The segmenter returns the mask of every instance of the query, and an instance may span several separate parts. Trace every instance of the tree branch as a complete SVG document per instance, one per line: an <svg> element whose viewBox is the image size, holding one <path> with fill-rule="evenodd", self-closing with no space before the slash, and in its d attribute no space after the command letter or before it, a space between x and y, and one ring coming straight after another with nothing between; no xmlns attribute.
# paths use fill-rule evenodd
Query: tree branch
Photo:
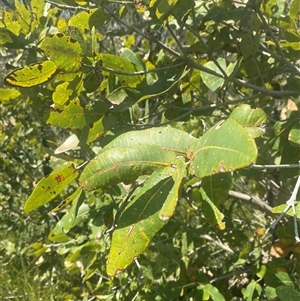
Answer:
<svg viewBox="0 0 300 301"><path fill-rule="evenodd" d="M249 203L254 206L261 211L272 217L273 217L276 215L271 212L272 207L265 203L263 200L256 196L250 196L244 193L239 192L231 190L229 192L229 196L233 197L233 198L248 202Z"/></svg>

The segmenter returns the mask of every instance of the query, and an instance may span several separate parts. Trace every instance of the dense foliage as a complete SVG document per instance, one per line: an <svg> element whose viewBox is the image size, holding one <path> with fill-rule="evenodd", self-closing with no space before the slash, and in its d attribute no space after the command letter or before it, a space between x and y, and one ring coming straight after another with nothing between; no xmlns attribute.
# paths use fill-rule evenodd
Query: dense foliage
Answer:
<svg viewBox="0 0 300 301"><path fill-rule="evenodd" d="M20 300L282 300L300 300L300 245L297 241L297 220L290 209L278 225L266 233L270 224L284 209L288 200L293 204L299 177L300 143L299 95L300 90L299 43L299 5L298 1L270 0L229 1L159 0L119 1L44 0L5 1L1 6L0 29L1 71L4 83L0 89L1 126L0 153L1 259L3 272L0 278L2 295ZM294 213L300 218L299 205Z"/></svg>

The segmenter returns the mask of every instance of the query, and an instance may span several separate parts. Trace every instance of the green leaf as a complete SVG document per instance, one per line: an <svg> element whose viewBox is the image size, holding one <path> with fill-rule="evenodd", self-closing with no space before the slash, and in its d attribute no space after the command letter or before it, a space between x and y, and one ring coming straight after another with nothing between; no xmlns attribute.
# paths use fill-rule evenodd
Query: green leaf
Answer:
<svg viewBox="0 0 300 301"><path fill-rule="evenodd" d="M216 287L210 284L206 284L203 289L204 291L208 293L209 297L210 296L212 300L217 301L225 301L225 298L223 296Z"/></svg>
<svg viewBox="0 0 300 301"><path fill-rule="evenodd" d="M262 290L260 284L259 285L256 281L252 280L247 286L244 290L243 292L245 300L250 301L254 300L255 296L255 291L257 291L258 295L260 295Z"/></svg>
<svg viewBox="0 0 300 301"><path fill-rule="evenodd" d="M101 118L105 113L108 107L103 103L99 102L95 103L93 107L85 107L81 106L79 99L73 99L69 104L64 106L63 110L58 109L54 109L48 113L45 117L47 123L66 129L81 129L87 125L91 124Z"/></svg>
<svg viewBox="0 0 300 301"><path fill-rule="evenodd" d="M200 189L200 193L203 201L202 208L204 216L207 218L212 225L216 225L217 224L221 230L224 230L225 228L225 223L222 222L224 216L214 204L207 195L202 187Z"/></svg>
<svg viewBox="0 0 300 301"><path fill-rule="evenodd" d="M266 123L267 119L267 117L264 111L259 108L253 109L252 110L250 105L245 104L238 107L230 114L229 118L232 118L239 122L247 131L250 137L255 138L256 138L264 134L264 127Z"/></svg>
<svg viewBox="0 0 300 301"><path fill-rule="evenodd" d="M156 9L156 15L158 19L163 19L164 15L165 16L167 17L171 15L169 14L172 9L176 4L178 0L161 0L158 5Z"/></svg>
<svg viewBox="0 0 300 301"><path fill-rule="evenodd" d="M257 149L254 140L250 138L244 128L236 121L230 118L224 122L222 121L218 123L203 135L198 142L197 142L191 147L189 157L191 160L191 169L194 174L199 177L202 178L216 173L232 171L248 166L256 160L257 154Z"/></svg>
<svg viewBox="0 0 300 301"><path fill-rule="evenodd" d="M10 88L0 88L0 94L1 96L0 101L3 103L7 102L11 100L15 99L21 95L21 92L19 90Z"/></svg>
<svg viewBox="0 0 300 301"><path fill-rule="evenodd" d="M172 177L154 172L144 183L143 187L125 210L121 216L116 229L113 234L110 252L107 263L107 274L110 276L117 274L127 267L129 264L145 250L154 236L166 223L159 216L159 212L173 185Z"/></svg>
<svg viewBox="0 0 300 301"><path fill-rule="evenodd" d="M73 74L74 78L69 80L64 80L64 82L56 86L56 87L52 95L52 99L54 103L60 105L64 105L66 102L79 96L81 91L82 91L83 85L82 77L81 73L75 73Z"/></svg>
<svg viewBox="0 0 300 301"><path fill-rule="evenodd" d="M178 198L179 193L182 180L186 175L186 168L184 159L182 157L177 159L176 160L172 165L172 177L174 181L174 185L170 191L168 196L163 205L163 206L160 211L159 216L162 220L169 220L173 215L177 204Z"/></svg>
<svg viewBox="0 0 300 301"><path fill-rule="evenodd" d="M137 67L138 70L145 70L146 68L145 64L139 56L139 55L135 53L131 50L127 48L123 48L125 49L122 49L121 57L127 60Z"/></svg>
<svg viewBox="0 0 300 301"><path fill-rule="evenodd" d="M80 197L82 193L82 189L78 188L73 194L72 196L73 200L72 206L56 225L52 233L58 233L58 229L60 229L62 233L68 233L70 229L74 226L75 220L78 214L79 208L84 200L84 198L80 198Z"/></svg>
<svg viewBox="0 0 300 301"><path fill-rule="evenodd" d="M189 149L191 145L198 140L185 132L172 127L155 127L149 129L137 131L131 131L120 135L107 145L103 148L106 150L113 148L117 148L130 147L134 145L142 145L147 144L160 146L166 150L172 151L182 155L186 156Z"/></svg>
<svg viewBox="0 0 300 301"><path fill-rule="evenodd" d="M115 124L117 119L116 118L114 115L109 115L111 116L104 116L98 120L93 123L91 123L87 126L88 128L88 132L87 139L83 139L83 141L87 141L88 144L101 136L108 130L112 128ZM83 128L82 133L83 135L81 136L84 136L85 132Z"/></svg>
<svg viewBox="0 0 300 301"><path fill-rule="evenodd" d="M32 193L26 202L23 210L27 213L49 202L54 198L70 183L78 176L78 172L72 163L69 163L62 166L58 169L52 172L46 177L40 180Z"/></svg>
<svg viewBox="0 0 300 301"><path fill-rule="evenodd" d="M160 146L146 145L133 145L132 147L124 148L112 148L106 151L102 152L86 166L80 177L81 186L85 189L89 191L101 188L106 188L110 185L116 184L125 181L130 181L134 180L141 175L151 174L154 170L166 167L171 167L173 162L175 161L176 155L172 152L165 151Z"/></svg>
<svg viewBox="0 0 300 301"><path fill-rule="evenodd" d="M293 127L289 133L288 138L288 140L295 144L300 145L300 123L298 120L298 123Z"/></svg>
<svg viewBox="0 0 300 301"><path fill-rule="evenodd" d="M260 36L259 34L253 35L252 32L246 32L242 34L242 40L240 44L240 48L241 52L243 55L244 59L246 59L250 56L255 54L259 49L260 45Z"/></svg>
<svg viewBox="0 0 300 301"><path fill-rule="evenodd" d="M129 74L132 73L143 70L138 67L138 66L119 56L117 56L110 54L99 54L98 57L102 62L103 67L109 68L116 71L120 71L122 73L128 73L128 75L126 74L115 73L115 75L119 80L120 85L125 86L131 87L135 87L144 80L144 76L142 75L133 75ZM113 70L111 73L114 74Z"/></svg>
<svg viewBox="0 0 300 301"><path fill-rule="evenodd" d="M13 71L5 77L4 82L7 85L22 87L31 87L39 85L46 82L55 76L54 75L57 71L57 67L54 62L50 61L45 61L45 62L33 64L17 69Z"/></svg>
<svg viewBox="0 0 300 301"><path fill-rule="evenodd" d="M221 77L218 77L214 75L207 73L203 71L200 74L202 79L205 84L211 91L215 91L224 84L224 76L220 69L219 68L213 61L210 61L203 65L205 67L212 70L221 75ZM217 61L225 73L226 67L226 63L225 59L221 58L217 60Z"/></svg>
<svg viewBox="0 0 300 301"><path fill-rule="evenodd" d="M229 190L231 186L232 180L230 173L218 173L204 178L201 183L201 186L204 190L210 200L217 206L227 199Z"/></svg>
<svg viewBox="0 0 300 301"><path fill-rule="evenodd" d="M287 205L286 204L283 204L279 205L275 207L273 207L271 211L276 214L281 214L283 212ZM296 215L299 220L300 218L300 203L299 205L300 200L299 200L297 205L296 206ZM291 207L285 214L289 216L294 216L293 210Z"/></svg>
<svg viewBox="0 0 300 301"><path fill-rule="evenodd" d="M98 8L100 9L92 9L88 11L78 12L80 13L75 14L70 18L68 22L69 26L73 26L76 27L81 30L91 30L93 26L97 29L101 29L103 25L107 23L110 19L109 15L105 14L102 8Z"/></svg>
<svg viewBox="0 0 300 301"><path fill-rule="evenodd" d="M136 101L140 102L140 101L161 95L169 91L173 87L185 76L189 73L189 70L179 67L177 68L171 69L165 72L163 75L159 76L158 80L153 84L149 86L145 86L137 87L137 89L136 90L132 89L132 90L127 89L128 95L134 99Z"/></svg>
<svg viewBox="0 0 300 301"><path fill-rule="evenodd" d="M88 73L84 78L84 87L87 93L89 93L93 92L98 89L103 80L103 76L101 71L100 71L95 68L95 69Z"/></svg>
<svg viewBox="0 0 300 301"><path fill-rule="evenodd" d="M56 64L58 68L66 72L75 72L79 70L81 65L81 56L82 50L79 42L61 33L58 33L47 37L40 43L40 47L51 60Z"/></svg>
<svg viewBox="0 0 300 301"><path fill-rule="evenodd" d="M289 285L283 285L276 288L276 290L277 296L281 299L279 300L286 301L299 301L300 299L300 295L299 291L295 290L295 289L293 286Z"/></svg>

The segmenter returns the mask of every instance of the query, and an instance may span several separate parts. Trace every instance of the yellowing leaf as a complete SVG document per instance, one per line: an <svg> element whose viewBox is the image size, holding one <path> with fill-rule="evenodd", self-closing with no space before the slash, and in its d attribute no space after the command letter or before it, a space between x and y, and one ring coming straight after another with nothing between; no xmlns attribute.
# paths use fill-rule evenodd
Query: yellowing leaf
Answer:
<svg viewBox="0 0 300 301"><path fill-rule="evenodd" d="M51 79L55 74L57 70L57 66L51 61L45 61L45 62L29 65L13 71L5 77L4 82L8 85L12 86L25 87L31 87L39 85Z"/></svg>
<svg viewBox="0 0 300 301"><path fill-rule="evenodd" d="M27 213L47 203L57 196L65 187L77 177L78 172L72 163L67 164L62 166L58 169L54 171L47 176L40 180L32 193L26 202L23 210Z"/></svg>
<svg viewBox="0 0 300 301"><path fill-rule="evenodd" d="M40 47L51 60L56 64L58 68L67 72L73 72L78 71L81 65L81 56L82 50L79 42L61 33L58 33L47 37L40 43Z"/></svg>

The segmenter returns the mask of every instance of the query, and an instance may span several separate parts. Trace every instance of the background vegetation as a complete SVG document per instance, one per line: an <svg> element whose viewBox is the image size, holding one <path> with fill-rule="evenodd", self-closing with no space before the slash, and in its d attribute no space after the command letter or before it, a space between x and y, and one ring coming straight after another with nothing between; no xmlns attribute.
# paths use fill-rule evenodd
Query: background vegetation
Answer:
<svg viewBox="0 0 300 301"><path fill-rule="evenodd" d="M275 229L264 236L267 228L285 206L276 207L289 199L299 175L300 146L299 95L299 1L270 0L236 1L148 0L134 1L26 0L4 1L1 5L0 30L1 70L0 107L0 202L1 236L0 255L1 261L0 290L3 300L281 300L300 300L300 248L295 239L295 226L292 218L285 217ZM221 161L208 154L203 165L213 166L205 176L201 176L202 164L197 171L182 169L182 176L178 181L172 173L176 188L171 217L157 232L147 247L132 263L118 266L110 273L106 267L116 224L142 190L141 183L157 178L141 173L141 177L132 179L128 169L125 177L91 181L92 188L88 189L83 179L90 167L80 165L94 158L105 145L107 150L97 158L109 154L110 142L122 134L146 129L153 133L156 127L168 126L178 130L179 140L187 133L198 139L205 135L213 138L217 128L226 125L229 129L217 142L239 151L245 148L245 157L252 152L243 141L254 141L254 159L226 162L231 155L219 153L226 166L223 171ZM183 148L185 167L194 160L192 153L202 146ZM58 181L53 190L45 189L41 181ZM125 149L122 141L118 151L127 154L131 147ZM162 137L167 142L173 138L171 134ZM151 143L144 137L141 144ZM222 126L218 122L226 119Z"/></svg>

